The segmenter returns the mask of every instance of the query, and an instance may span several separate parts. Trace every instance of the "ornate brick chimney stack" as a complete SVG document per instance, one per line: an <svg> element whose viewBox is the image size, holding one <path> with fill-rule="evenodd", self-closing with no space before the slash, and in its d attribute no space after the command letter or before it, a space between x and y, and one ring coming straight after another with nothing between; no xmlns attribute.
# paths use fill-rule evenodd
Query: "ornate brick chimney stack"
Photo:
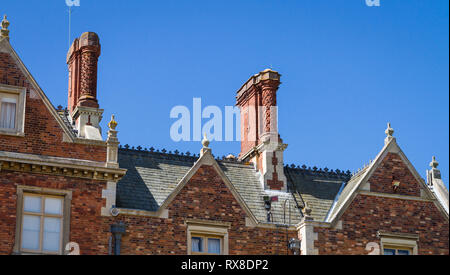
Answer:
<svg viewBox="0 0 450 275"><path fill-rule="evenodd" d="M287 146L282 141L278 134L277 117L277 103L276 96L279 85L281 84L280 79L281 75L277 72L270 69L267 69L251 77L241 88L237 94L237 106L239 106L241 111L241 152L238 159L251 162L255 165L262 175L261 181L262 181L266 190L274 190L287 191L287 182L284 174L283 153Z"/></svg>
<svg viewBox="0 0 450 275"><path fill-rule="evenodd" d="M101 47L98 35L92 32L87 32L82 34L80 38L75 39L67 55L67 62L69 70L68 108L73 122L74 121L80 137L88 139L101 140L101 129L99 125L102 118L103 110L99 109L97 97L97 67L98 61L101 51Z"/></svg>

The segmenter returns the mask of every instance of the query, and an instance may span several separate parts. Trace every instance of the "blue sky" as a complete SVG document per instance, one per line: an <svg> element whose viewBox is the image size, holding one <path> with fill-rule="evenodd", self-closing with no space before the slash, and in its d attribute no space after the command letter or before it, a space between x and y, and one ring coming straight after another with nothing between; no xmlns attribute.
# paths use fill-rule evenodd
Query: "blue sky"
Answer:
<svg viewBox="0 0 450 275"><path fill-rule="evenodd" d="M120 140L122 144L199 153L200 142L171 142L169 130L174 120L169 117L170 110L176 105L192 106L193 97L202 98L203 105L232 106L235 102L235 92L252 75L269 67L282 73L282 83L278 94L280 134L289 147L285 153L285 163L354 171L375 157L383 145L386 122L391 122L400 146L423 177L433 154L437 156L446 185L449 178L449 1L381 0L381 7L367 7L364 0L317 0L289 1L259 0L157 1L81 0L81 6L74 8L71 39L88 30L99 34L102 46L99 68L98 96L101 107L105 109L103 129L112 113L116 113ZM11 42L54 105L67 105L67 70L65 59L68 48L68 15L65 0L2 0L0 13L6 13L11 23ZM237 154L240 149L239 142L214 142L210 145L216 155Z"/></svg>

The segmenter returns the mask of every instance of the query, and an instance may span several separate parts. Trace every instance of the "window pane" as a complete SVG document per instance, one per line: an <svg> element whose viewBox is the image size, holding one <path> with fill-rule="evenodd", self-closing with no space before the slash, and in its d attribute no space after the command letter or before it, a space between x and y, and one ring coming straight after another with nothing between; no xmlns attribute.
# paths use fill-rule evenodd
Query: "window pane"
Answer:
<svg viewBox="0 0 450 275"><path fill-rule="evenodd" d="M39 245L40 223L40 217L24 215L23 220L22 246L22 248L26 249L35 250L39 250Z"/></svg>
<svg viewBox="0 0 450 275"><path fill-rule="evenodd" d="M395 249L384 249L384 255L395 255Z"/></svg>
<svg viewBox="0 0 450 275"><path fill-rule="evenodd" d="M44 221L43 250L48 251L52 251L56 252L59 251L60 245L60 239L61 219L57 218L45 218Z"/></svg>
<svg viewBox="0 0 450 275"><path fill-rule="evenodd" d="M221 253L221 249L220 247L221 243L220 239L210 238L208 240L208 253L213 254L219 254Z"/></svg>
<svg viewBox="0 0 450 275"><path fill-rule="evenodd" d="M203 252L203 239L199 237L192 237L192 252Z"/></svg>
<svg viewBox="0 0 450 275"><path fill-rule="evenodd" d="M30 196L25 196L24 199L24 211L28 212L39 213L41 212L41 199L40 197Z"/></svg>
<svg viewBox="0 0 450 275"><path fill-rule="evenodd" d="M0 122L0 128L13 129L15 128L16 105L16 103L7 102L3 102L1 103Z"/></svg>
<svg viewBox="0 0 450 275"><path fill-rule="evenodd" d="M398 255L410 255L410 251L408 250L398 250L397 253L398 251Z"/></svg>
<svg viewBox="0 0 450 275"><path fill-rule="evenodd" d="M62 214L62 199L54 198L45 198L45 213L48 214Z"/></svg>

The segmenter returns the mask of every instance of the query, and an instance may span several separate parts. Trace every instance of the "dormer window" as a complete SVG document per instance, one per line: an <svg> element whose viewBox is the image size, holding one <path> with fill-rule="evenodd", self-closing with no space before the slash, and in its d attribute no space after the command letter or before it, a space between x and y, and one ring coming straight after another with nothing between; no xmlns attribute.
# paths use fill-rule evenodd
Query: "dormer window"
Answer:
<svg viewBox="0 0 450 275"><path fill-rule="evenodd" d="M6 85L0 85L0 135L5 135L24 136L25 105L26 89L22 87L17 87Z"/></svg>

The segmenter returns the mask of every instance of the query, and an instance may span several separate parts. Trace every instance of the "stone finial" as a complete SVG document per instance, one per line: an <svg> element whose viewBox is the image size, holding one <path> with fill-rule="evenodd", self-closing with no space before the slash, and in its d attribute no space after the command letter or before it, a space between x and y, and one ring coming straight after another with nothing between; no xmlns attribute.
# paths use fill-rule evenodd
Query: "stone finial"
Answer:
<svg viewBox="0 0 450 275"><path fill-rule="evenodd" d="M109 129L108 133L107 144L107 163L108 167L111 167L118 168L118 153L119 141L117 137L118 131L115 130L118 124L115 120L115 116L113 115L112 114L111 120L108 124Z"/></svg>
<svg viewBox="0 0 450 275"><path fill-rule="evenodd" d="M302 211L303 215L304 215L305 219L307 219L311 220L312 218L311 216L312 210L309 206L307 202L305 202L305 205Z"/></svg>
<svg viewBox="0 0 450 275"><path fill-rule="evenodd" d="M207 146L209 146L210 142L207 138L206 134L205 132L202 142L203 147L202 148L200 151L200 157L204 155L207 152L211 152L211 149Z"/></svg>
<svg viewBox="0 0 450 275"><path fill-rule="evenodd" d="M111 130L115 130L115 128L116 128L118 124L115 120L115 115L112 115L111 120L108 124L108 126Z"/></svg>
<svg viewBox="0 0 450 275"><path fill-rule="evenodd" d="M432 157L432 162L430 162L430 167L434 168L432 169L437 169L437 168L439 164L436 160L435 156Z"/></svg>
<svg viewBox="0 0 450 275"><path fill-rule="evenodd" d="M391 123L388 123L387 126L387 130L386 128L385 134L389 137L393 136L394 132L394 130L395 129L391 128Z"/></svg>
<svg viewBox="0 0 450 275"><path fill-rule="evenodd" d="M10 23L7 19L7 15L4 15L4 17L1 23L1 27L2 27L0 31L1 35L1 37L3 37L9 39L9 32L8 28L10 24Z"/></svg>
<svg viewBox="0 0 450 275"><path fill-rule="evenodd" d="M202 141L203 148L208 148L208 147L210 143L210 142L207 138L206 132L205 134L204 132L204 137Z"/></svg>
<svg viewBox="0 0 450 275"><path fill-rule="evenodd" d="M393 133L394 135L394 130L391 126L391 123L388 123L387 125L387 129L385 131L386 136L387 136L385 140L385 144L389 143L393 138L394 140Z"/></svg>

